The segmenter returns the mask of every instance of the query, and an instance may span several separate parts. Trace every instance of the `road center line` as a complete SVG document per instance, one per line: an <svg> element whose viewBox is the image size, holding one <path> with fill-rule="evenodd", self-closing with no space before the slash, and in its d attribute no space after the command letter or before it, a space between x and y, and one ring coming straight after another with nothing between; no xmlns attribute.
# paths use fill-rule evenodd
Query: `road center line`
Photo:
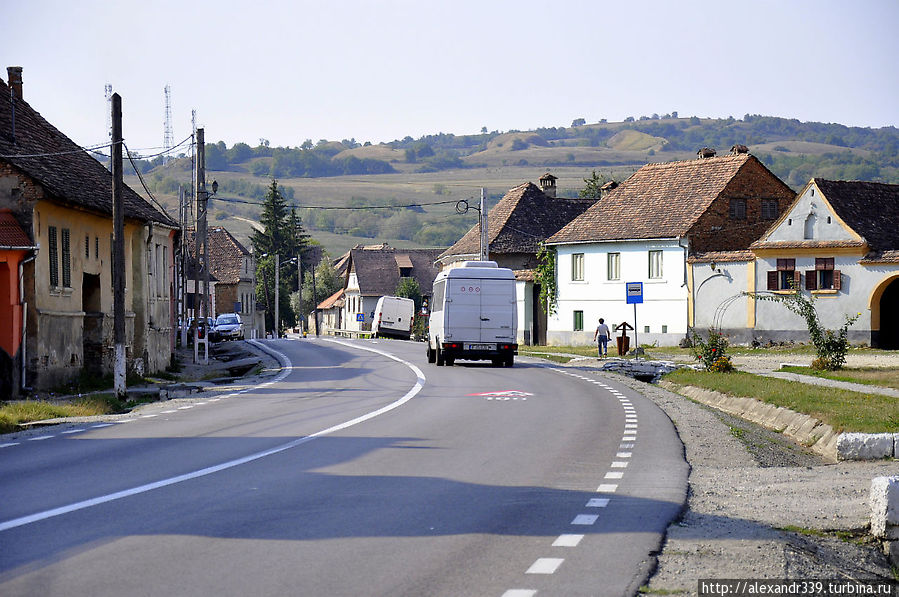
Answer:
<svg viewBox="0 0 899 597"><path fill-rule="evenodd" d="M403 397L374 411L282 445L244 457L166 479L40 512L0 523L0 532L105 503L136 495L190 480L199 478L286 451L316 439L351 427L391 411L406 403L421 391L426 380L422 371L413 364L384 351L337 341L332 341L357 349L376 353L401 363L412 369L416 376L416 383ZM278 353L290 367L290 362L285 355ZM104 426L110 425L98 425L93 428ZM283 379L279 374L278 380Z"/></svg>

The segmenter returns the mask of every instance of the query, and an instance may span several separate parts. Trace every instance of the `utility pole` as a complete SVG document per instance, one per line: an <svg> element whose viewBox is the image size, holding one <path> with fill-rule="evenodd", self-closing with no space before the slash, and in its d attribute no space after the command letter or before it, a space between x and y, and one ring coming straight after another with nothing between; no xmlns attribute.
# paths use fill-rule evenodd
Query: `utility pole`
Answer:
<svg viewBox="0 0 899 597"><path fill-rule="evenodd" d="M178 316L180 324L179 328L180 343L182 348L187 348L187 323L188 319L187 314L187 266L188 262L187 253L186 231L187 209L183 185L179 185L179 203L180 237L180 264L178 281L179 287L178 297L179 303L179 314Z"/></svg>
<svg viewBox="0 0 899 597"><path fill-rule="evenodd" d="M117 399L122 400L126 395L125 325L125 292L124 217L122 151L123 140L122 129L122 110L121 97L117 92L111 96L112 139L111 151L112 161L113 244L113 270L114 348L115 352L114 367L114 390Z"/></svg>
<svg viewBox="0 0 899 597"><path fill-rule="evenodd" d="M204 128L197 128L197 214L198 220L197 243L198 255L202 245L202 265L203 287L201 296L197 328L198 332L195 337L195 360L198 359L200 325L204 325L205 331L202 340L204 347L204 353L203 360L204 364L208 364L208 357L209 347L208 343L209 331L206 319L209 315L209 271L207 233L207 207L208 197L205 185L205 151Z"/></svg>
<svg viewBox="0 0 899 597"><path fill-rule="evenodd" d="M479 228L480 236L480 260L485 261L489 260L488 227L487 222L486 195L485 188L481 187L480 190L480 203L479 216L480 224Z"/></svg>
<svg viewBox="0 0 899 597"><path fill-rule="evenodd" d="M274 320L274 338L276 339L280 337L279 313L279 273L280 263L279 254L275 254L275 271L274 275L275 283L274 289L275 293Z"/></svg>
<svg viewBox="0 0 899 597"><path fill-rule="evenodd" d="M318 311L317 304L315 274L315 266L314 261L311 269L312 271L313 295L312 294L313 302L313 315L315 327L315 332L317 339L320 333L319 328L319 321L317 315Z"/></svg>

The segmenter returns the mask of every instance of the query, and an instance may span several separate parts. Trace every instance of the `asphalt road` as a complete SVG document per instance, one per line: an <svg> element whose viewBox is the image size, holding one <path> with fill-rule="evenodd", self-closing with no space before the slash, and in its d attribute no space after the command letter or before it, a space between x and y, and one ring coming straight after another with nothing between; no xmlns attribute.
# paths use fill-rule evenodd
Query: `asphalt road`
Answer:
<svg viewBox="0 0 899 597"><path fill-rule="evenodd" d="M685 500L687 468L673 425L655 405L625 386L522 358L511 369L461 361L451 368L426 364L424 345L399 341L305 340L266 341L266 346L285 355L290 364L274 382L242 392L150 405L118 425L62 425L0 450L0 595L179 595L426 596L633 595L648 574L662 534Z"/></svg>

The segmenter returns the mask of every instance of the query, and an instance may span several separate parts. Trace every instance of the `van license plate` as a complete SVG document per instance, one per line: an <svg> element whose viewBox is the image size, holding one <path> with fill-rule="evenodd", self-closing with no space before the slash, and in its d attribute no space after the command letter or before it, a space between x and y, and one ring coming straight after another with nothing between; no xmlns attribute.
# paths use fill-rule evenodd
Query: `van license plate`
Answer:
<svg viewBox="0 0 899 597"><path fill-rule="evenodd" d="M494 348L494 346L490 344L469 344L468 347L469 350L490 350Z"/></svg>

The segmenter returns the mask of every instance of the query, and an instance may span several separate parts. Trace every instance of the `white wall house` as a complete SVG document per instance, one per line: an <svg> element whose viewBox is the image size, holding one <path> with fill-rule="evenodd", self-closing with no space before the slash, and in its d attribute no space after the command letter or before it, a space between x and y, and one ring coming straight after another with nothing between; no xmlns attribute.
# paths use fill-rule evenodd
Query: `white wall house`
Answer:
<svg viewBox="0 0 899 597"><path fill-rule="evenodd" d="M744 250L761 235L794 198L795 193L751 155L735 149L734 155L647 165L546 241L557 250L557 313L548 321L547 344L590 344L600 316L612 327L625 321L636 328L629 334L631 346L642 344L675 346L687 336L693 313L694 286L687 260L709 252ZM629 282L643 282L643 302L635 307L627 303L625 285ZM704 287L700 291L708 294L712 291Z"/></svg>
<svg viewBox="0 0 899 597"><path fill-rule="evenodd" d="M636 342L663 345L677 344L687 333L687 314L688 296L685 273L684 247L675 239L654 239L650 240L627 240L563 245L557 246L557 310L549 321L549 344L578 345L591 343L600 316L612 329L623 321L636 328ZM626 282L643 282L643 303L635 306L626 302ZM635 342L633 331L628 331L632 346Z"/></svg>
<svg viewBox="0 0 899 597"><path fill-rule="evenodd" d="M762 238L751 245L752 256L734 260L718 254L714 273L711 264L717 256L706 256L692 263L692 277L703 287L696 298L696 327L719 329L735 342L759 342L809 341L807 327L803 319L775 301L753 301L740 293L789 294L796 288L813 299L821 324L828 329L841 328L847 316L861 315L849 329L849 342L869 344L883 348L899 348L899 186L878 183L829 181L815 178L804 187L793 204Z"/></svg>

